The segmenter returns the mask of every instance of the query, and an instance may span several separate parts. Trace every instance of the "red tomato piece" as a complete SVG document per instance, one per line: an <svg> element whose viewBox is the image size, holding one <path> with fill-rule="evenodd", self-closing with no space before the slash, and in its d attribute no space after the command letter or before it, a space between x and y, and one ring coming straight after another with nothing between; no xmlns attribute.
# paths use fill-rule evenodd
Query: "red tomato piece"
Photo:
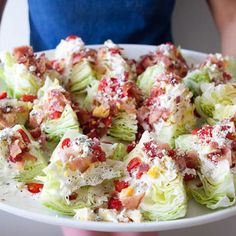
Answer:
<svg viewBox="0 0 236 236"><path fill-rule="evenodd" d="M71 143L71 142L70 138L65 138L62 142L61 146L64 150L64 147L70 147Z"/></svg>
<svg viewBox="0 0 236 236"><path fill-rule="evenodd" d="M92 156L93 161L96 161L94 162L98 161L102 162L106 160L106 156L104 151L103 151L99 145L94 145L90 148L92 148L93 158Z"/></svg>
<svg viewBox="0 0 236 236"><path fill-rule="evenodd" d="M5 99L7 97L7 93L8 92L4 91L0 93L0 99Z"/></svg>
<svg viewBox="0 0 236 236"><path fill-rule="evenodd" d="M71 35L67 36L65 40L68 41L74 40L80 38L78 36L74 35Z"/></svg>
<svg viewBox="0 0 236 236"><path fill-rule="evenodd" d="M147 172L149 169L150 168L148 164L144 163L141 163L141 165L139 167L138 173L136 174L136 178L139 179L141 178L143 174Z"/></svg>
<svg viewBox="0 0 236 236"><path fill-rule="evenodd" d="M28 102L33 102L36 98L37 100L37 96L33 95L23 95L20 99L21 101Z"/></svg>
<svg viewBox="0 0 236 236"><path fill-rule="evenodd" d="M139 157L135 157L128 163L127 168L128 172L131 172L131 170L137 167L141 164L141 161Z"/></svg>
<svg viewBox="0 0 236 236"><path fill-rule="evenodd" d="M115 186L115 190L118 192L121 192L123 188L124 189L127 188L129 186L128 182L116 180L117 181L114 181Z"/></svg>
<svg viewBox="0 0 236 236"><path fill-rule="evenodd" d="M110 198L108 202L108 209L117 209L115 210L120 211L122 209L122 205L121 201L117 198L113 198L115 197L111 198Z"/></svg>
<svg viewBox="0 0 236 236"><path fill-rule="evenodd" d="M127 149L128 154L129 153L135 148L136 144L137 143L133 142L132 143L128 145L126 151Z"/></svg>
<svg viewBox="0 0 236 236"><path fill-rule="evenodd" d="M42 188L43 188L43 184L39 183L28 183L26 184L27 186L28 191L34 194L41 192Z"/></svg>
<svg viewBox="0 0 236 236"><path fill-rule="evenodd" d="M28 136L24 130L23 129L19 129L18 131L21 135L23 140L26 144L30 143L30 140Z"/></svg>
<svg viewBox="0 0 236 236"><path fill-rule="evenodd" d="M200 128L197 128L193 129L191 133L194 135L197 135L199 130L200 130Z"/></svg>
<svg viewBox="0 0 236 236"><path fill-rule="evenodd" d="M50 119L57 119L61 117L62 112L56 111L52 112L50 115Z"/></svg>

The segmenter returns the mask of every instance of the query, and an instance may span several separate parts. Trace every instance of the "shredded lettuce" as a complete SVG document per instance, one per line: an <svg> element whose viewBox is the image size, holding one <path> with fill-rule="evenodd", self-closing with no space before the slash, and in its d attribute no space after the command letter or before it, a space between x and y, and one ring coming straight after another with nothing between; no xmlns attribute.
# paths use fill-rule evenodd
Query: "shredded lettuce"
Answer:
<svg viewBox="0 0 236 236"><path fill-rule="evenodd" d="M108 134L113 137L119 139L117 140L130 141L134 141L136 137L137 129L138 129L137 124L136 114L131 114L124 112L119 112L114 118L112 122L111 128L109 128Z"/></svg>
<svg viewBox="0 0 236 236"><path fill-rule="evenodd" d="M141 140L131 152L130 152L124 162L128 165L133 158L139 157L144 163L148 164L150 168L147 173L143 173L143 174L140 180L143 187L144 196L140 204L140 209L144 219L154 221L159 221L170 220L180 218L185 216L187 209L187 198L184 185L182 176L179 173L174 161L170 157L166 155L160 159L156 157L150 162L150 158L144 150L143 148L144 143L155 140L155 136L146 131L145 131L142 136ZM138 178L131 187L138 188Z"/></svg>
<svg viewBox="0 0 236 236"><path fill-rule="evenodd" d="M151 66L146 69L138 78L137 81L137 85L146 96L149 96L150 94L150 92L153 87L156 80L157 76L165 72L164 66L161 65L163 64L156 64L158 65Z"/></svg>
<svg viewBox="0 0 236 236"><path fill-rule="evenodd" d="M66 86L70 92L75 93L82 93L86 92L87 88L92 81L96 80L95 74L91 66L89 61L85 59L83 59L72 67L71 72L70 78L67 83Z"/></svg>
<svg viewBox="0 0 236 236"><path fill-rule="evenodd" d="M213 85L215 84L209 84L208 86L204 86L203 89L203 94L195 99L196 110L201 116L203 118L209 123L211 124L215 122L220 121L226 118L230 118L235 114L236 110L235 111L236 97L236 89L234 84L222 84L215 86Z"/></svg>
<svg viewBox="0 0 236 236"><path fill-rule="evenodd" d="M1 60L3 64L3 79L5 82L9 90L9 95L15 98L19 98L23 95L29 94L32 95L36 95L38 90L43 84L43 80L39 80L36 76L31 73L24 64L18 64L13 57L9 52L5 52L0 55Z"/></svg>
<svg viewBox="0 0 236 236"><path fill-rule="evenodd" d="M74 130L78 132L80 131L79 125L77 117L75 113L72 109L70 105L67 104L60 118L51 120L49 119L45 121L46 122L42 124L42 129L50 140L59 141L60 139L64 134L67 130Z"/></svg>

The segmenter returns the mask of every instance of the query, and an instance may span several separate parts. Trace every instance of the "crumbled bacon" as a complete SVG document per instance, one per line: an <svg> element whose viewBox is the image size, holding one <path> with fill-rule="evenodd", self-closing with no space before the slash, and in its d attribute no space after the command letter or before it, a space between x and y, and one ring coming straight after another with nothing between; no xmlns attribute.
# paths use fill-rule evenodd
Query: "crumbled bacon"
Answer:
<svg viewBox="0 0 236 236"><path fill-rule="evenodd" d="M143 193L141 193L141 194L129 197L123 198L121 199L122 205L125 207L123 208L130 209L130 210L137 209L139 207L140 203L142 200L145 194Z"/></svg>
<svg viewBox="0 0 236 236"><path fill-rule="evenodd" d="M164 63L167 69L167 71L172 72L177 75L183 78L187 73L188 69L188 68L187 64L185 60L179 52L179 50L172 44L173 45L167 44L163 45L158 46L156 52L151 52L148 54L141 57L141 61L137 64L137 73L140 74L145 71L145 69L151 66L155 65L159 63ZM163 51L162 48L165 48L166 52Z"/></svg>
<svg viewBox="0 0 236 236"><path fill-rule="evenodd" d="M45 55L45 53L43 53L38 56L35 54L34 53L32 47L28 46L20 46L22 47L18 47L14 48L13 53L13 55L18 63L20 64L24 64L31 72L32 73L36 75L39 79L43 79L43 76L47 69L51 69L51 65Z"/></svg>

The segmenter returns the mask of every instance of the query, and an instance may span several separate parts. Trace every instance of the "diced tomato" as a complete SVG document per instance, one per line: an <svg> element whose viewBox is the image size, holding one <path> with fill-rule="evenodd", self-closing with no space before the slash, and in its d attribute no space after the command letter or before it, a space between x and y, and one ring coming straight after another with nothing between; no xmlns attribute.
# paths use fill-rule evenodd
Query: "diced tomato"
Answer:
<svg viewBox="0 0 236 236"><path fill-rule="evenodd" d="M37 100L37 96L33 95L23 95L20 99L21 101L28 102L33 102L36 98Z"/></svg>
<svg viewBox="0 0 236 236"><path fill-rule="evenodd" d="M26 144L30 143L30 140L28 136L23 129L19 129L18 131L21 135L23 140Z"/></svg>
<svg viewBox="0 0 236 236"><path fill-rule="evenodd" d="M200 130L200 128L197 128L193 129L191 133L194 135L197 135L199 130Z"/></svg>
<svg viewBox="0 0 236 236"><path fill-rule="evenodd" d="M124 189L127 188L129 186L128 182L122 181L116 180L118 181L114 181L115 186L115 190L118 192L121 192L123 188Z"/></svg>
<svg viewBox="0 0 236 236"><path fill-rule="evenodd" d="M138 167L141 163L141 159L139 157L135 157L131 160L130 161L127 166L127 168L128 172L131 172L131 170Z"/></svg>
<svg viewBox="0 0 236 236"><path fill-rule="evenodd" d="M5 99L7 97L7 93L8 92L4 91L0 93L0 99Z"/></svg>
<svg viewBox="0 0 236 236"><path fill-rule="evenodd" d="M101 91L105 89L108 85L108 83L106 79L102 79L99 84L98 87L98 91Z"/></svg>
<svg viewBox="0 0 236 236"><path fill-rule="evenodd" d="M108 209L117 209L115 210L120 211L122 209L122 205L121 201L117 198L113 198L115 197L111 198L110 198L108 202Z"/></svg>
<svg viewBox="0 0 236 236"><path fill-rule="evenodd" d="M70 147L71 143L71 142L70 138L65 138L62 142L61 146L64 150L64 147Z"/></svg>
<svg viewBox="0 0 236 236"><path fill-rule="evenodd" d="M134 148L135 148L136 144L137 143L134 142L130 143L127 147L127 149L126 149L129 154Z"/></svg>
<svg viewBox="0 0 236 236"><path fill-rule="evenodd" d="M43 188L43 184L39 183L28 183L26 184L27 186L28 191L34 194L41 192L42 188Z"/></svg>
<svg viewBox="0 0 236 236"><path fill-rule="evenodd" d="M150 168L148 164L144 163L141 163L141 165L139 167L138 173L136 174L136 178L139 179L141 178L143 174L147 172L149 169Z"/></svg>
<svg viewBox="0 0 236 236"><path fill-rule="evenodd" d="M74 35L71 35L67 36L65 40L68 41L74 40L80 38L78 36Z"/></svg>
<svg viewBox="0 0 236 236"><path fill-rule="evenodd" d="M106 156L104 151L103 151L99 145L94 145L90 148L92 148L93 158L92 156L94 162L98 161L102 162L106 160Z"/></svg>
<svg viewBox="0 0 236 236"><path fill-rule="evenodd" d="M52 112L50 115L50 119L57 119L61 117L62 112L56 111Z"/></svg>
<svg viewBox="0 0 236 236"><path fill-rule="evenodd" d="M76 200L76 199L78 196L78 194L76 193L72 193L69 197L70 202L71 201Z"/></svg>

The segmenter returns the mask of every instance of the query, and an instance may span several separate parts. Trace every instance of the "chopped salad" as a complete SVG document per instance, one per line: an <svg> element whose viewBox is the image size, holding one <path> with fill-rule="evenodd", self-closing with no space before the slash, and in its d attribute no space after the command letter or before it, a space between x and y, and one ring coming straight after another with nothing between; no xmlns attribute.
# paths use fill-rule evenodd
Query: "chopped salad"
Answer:
<svg viewBox="0 0 236 236"><path fill-rule="evenodd" d="M179 48L170 43L160 45L152 52L148 52L137 60L125 56L121 47L108 40L96 50L86 47L81 38L71 35L61 41L56 48L53 60L48 58L44 53L34 53L30 46L17 47L11 52L0 52L0 78L1 82L0 103L0 188L20 186L19 191L25 191L31 196L38 196L37 200L47 207L61 215L66 215L82 221L104 221L121 223L151 221L163 221L183 218L187 213L190 198L211 210L229 207L235 204L236 194L236 60L232 57L210 54L200 65L188 65Z"/></svg>

